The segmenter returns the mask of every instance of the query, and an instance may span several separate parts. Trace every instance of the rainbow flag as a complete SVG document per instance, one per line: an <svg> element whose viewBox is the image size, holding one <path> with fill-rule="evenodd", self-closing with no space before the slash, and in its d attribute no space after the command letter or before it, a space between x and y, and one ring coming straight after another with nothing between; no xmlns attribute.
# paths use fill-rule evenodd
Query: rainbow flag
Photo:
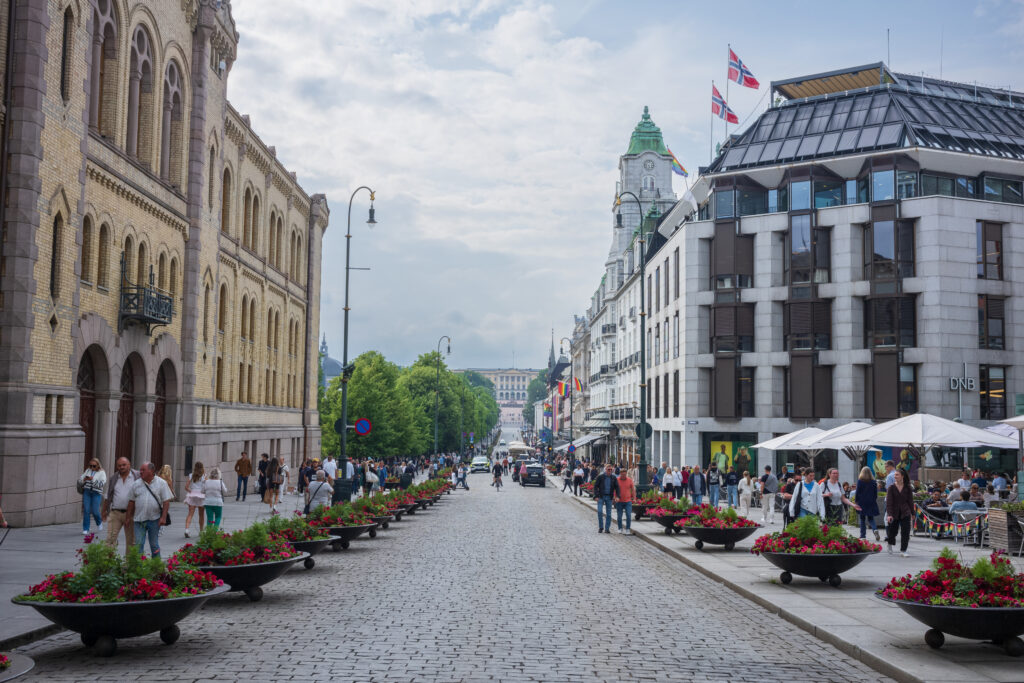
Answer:
<svg viewBox="0 0 1024 683"><path fill-rule="evenodd" d="M563 381L557 382L557 387L558 395L564 397L569 395L569 384Z"/></svg>
<svg viewBox="0 0 1024 683"><path fill-rule="evenodd" d="M550 403L546 402L543 405L543 417L552 417L552 407Z"/></svg>
<svg viewBox="0 0 1024 683"><path fill-rule="evenodd" d="M583 388L581 383L579 379L578 378L574 378L575 387L575 391L582 392Z"/></svg>
<svg viewBox="0 0 1024 683"><path fill-rule="evenodd" d="M670 149L666 147L667 150L672 160L672 164L671 165L672 171L684 177L688 177L688 173L684 167L680 163Z"/></svg>

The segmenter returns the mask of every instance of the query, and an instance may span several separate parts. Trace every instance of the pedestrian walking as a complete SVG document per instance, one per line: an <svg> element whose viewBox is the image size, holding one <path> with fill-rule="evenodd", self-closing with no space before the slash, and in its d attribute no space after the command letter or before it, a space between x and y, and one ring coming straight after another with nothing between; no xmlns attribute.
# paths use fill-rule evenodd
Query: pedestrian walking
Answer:
<svg viewBox="0 0 1024 683"><path fill-rule="evenodd" d="M157 476L163 479L167 484L173 495L174 491L173 478L173 473L170 465L166 464L159 469Z"/></svg>
<svg viewBox="0 0 1024 683"><path fill-rule="evenodd" d="M280 464L276 458L269 459L265 477L266 479L265 491L263 497L263 502L269 505L270 513L276 512L276 498L283 478L279 470ZM267 453L262 455L266 457Z"/></svg>
<svg viewBox="0 0 1024 683"><path fill-rule="evenodd" d="M683 496L683 487L686 482L683 468L674 468L672 480L675 498L678 499Z"/></svg>
<svg viewBox="0 0 1024 683"><path fill-rule="evenodd" d="M140 467L139 476L132 484L130 497L126 514L127 518L133 520L134 532L140 554L144 552L145 544L148 537L152 557L160 557L159 533L160 527L166 525L170 501L173 499L173 495L164 480L156 476L156 471L152 462L146 462Z"/></svg>
<svg viewBox="0 0 1024 683"><path fill-rule="evenodd" d="M690 497L694 505L698 506L702 504L703 497L708 494L708 482L706 476L702 473L700 465L695 465L693 471L689 477L688 486Z"/></svg>
<svg viewBox="0 0 1024 683"><path fill-rule="evenodd" d="M198 512L199 533L202 533L205 523L205 496L203 484L205 477L204 465L197 460L194 464L192 473L186 483L186 495L185 502L188 507L188 512L186 517L184 534L185 538L189 538L191 523L194 515Z"/></svg>
<svg viewBox="0 0 1024 683"><path fill-rule="evenodd" d="M215 528L219 528L222 520L223 512L223 496L227 493L228 489L222 480L221 471L218 467L213 467L203 484L204 500L204 508L208 524Z"/></svg>
<svg viewBox="0 0 1024 683"><path fill-rule="evenodd" d="M103 504L102 518L107 527L107 543L117 548L118 538L123 528L127 549L134 545L134 528L131 518L127 516L127 510L130 499L132 485L139 475L137 471L132 470L128 459L120 456L115 463L115 474L108 479L107 494Z"/></svg>
<svg viewBox="0 0 1024 683"><path fill-rule="evenodd" d="M879 513L877 498L878 487L869 467L862 467L858 479L854 497L854 501L860 506L858 513L860 529L860 538L865 540L867 527L869 524L877 541L881 540L875 518Z"/></svg>
<svg viewBox="0 0 1024 683"><path fill-rule="evenodd" d="M823 498L827 504L825 519L827 523L842 525L845 521L847 504L859 510L859 506L850 501L838 479L839 473L837 468L830 468L826 479L823 485Z"/></svg>
<svg viewBox="0 0 1024 683"><path fill-rule="evenodd" d="M605 466L605 471L594 479L594 494L598 502L597 510L599 526L599 533L610 533L611 513L613 499L619 495L618 482L613 472L613 466L609 464ZM605 516L602 521L602 509Z"/></svg>
<svg viewBox="0 0 1024 683"><path fill-rule="evenodd" d="M83 535L91 534L91 522L95 520L98 532L103 530L102 509L103 492L106 486L106 475L97 459L92 458L88 466L78 479L78 488L82 495L83 519L82 523Z"/></svg>
<svg viewBox="0 0 1024 683"><path fill-rule="evenodd" d="M274 490L274 509L276 510L277 506L280 502L281 492L283 491L287 492L290 481L290 469L285 460L284 456L280 455L276 458L278 462L277 481L277 486Z"/></svg>
<svg viewBox="0 0 1024 683"><path fill-rule="evenodd" d="M808 467L803 469L803 482L796 485L790 504L790 518L797 519L809 515L816 515L825 520L825 503L822 493L822 488L814 479L814 470Z"/></svg>
<svg viewBox="0 0 1024 683"><path fill-rule="evenodd" d="M261 454L261 459L257 466L258 475L257 480L257 492L262 501L264 499L267 488L267 482L266 473L269 466L269 455L265 453Z"/></svg>
<svg viewBox="0 0 1024 683"><path fill-rule="evenodd" d="M562 492L564 493L567 488L569 489L572 494L573 490L573 477L572 470L567 464L562 471L563 483L563 487Z"/></svg>
<svg viewBox="0 0 1024 683"><path fill-rule="evenodd" d="M742 516L749 517L750 509L754 491L754 481L748 471L744 471L742 477L737 485L739 498L739 506L742 511Z"/></svg>
<svg viewBox="0 0 1024 683"><path fill-rule="evenodd" d="M328 455L323 464L322 468L326 476L326 480L329 483L333 482L337 472L338 466L334 456Z"/></svg>
<svg viewBox="0 0 1024 683"><path fill-rule="evenodd" d="M620 470L617 481L618 483L618 492L615 498L615 502L618 532L621 534L631 535L632 504L636 499L636 493L634 481L628 476L627 470L624 468ZM625 530L623 527L623 514L625 514L626 523Z"/></svg>
<svg viewBox="0 0 1024 683"><path fill-rule="evenodd" d="M469 489L467 480L467 476L469 472L469 467L464 463L459 466L459 474L460 472L459 480L464 488L468 491Z"/></svg>
<svg viewBox="0 0 1024 683"><path fill-rule="evenodd" d="M578 463L576 469L573 470L573 495L578 496L583 485L586 472L582 464Z"/></svg>
<svg viewBox="0 0 1024 683"><path fill-rule="evenodd" d="M885 503L886 507L887 539L888 552L892 555L897 532L900 536L900 552L903 557L907 557L910 531L914 512L913 489L906 470L898 467L895 471L894 482L887 490Z"/></svg>
<svg viewBox="0 0 1024 683"><path fill-rule="evenodd" d="M739 505L738 494L738 486L740 479L740 477L733 467L724 477L724 482L726 486L728 507L733 508Z"/></svg>
<svg viewBox="0 0 1024 683"><path fill-rule="evenodd" d="M720 496L721 476L721 472L716 461L712 460L706 474L708 494L710 499L709 501L712 506L717 508Z"/></svg>
<svg viewBox="0 0 1024 683"><path fill-rule="evenodd" d="M767 524L774 524L774 512L775 496L779 489L779 484L778 479L772 472L771 465L764 467L764 475L760 478L761 488L762 523Z"/></svg>
<svg viewBox="0 0 1024 683"><path fill-rule="evenodd" d="M236 502L240 500L244 501L247 495L248 481L252 471L252 463L247 453L243 451L234 466L237 480L236 487Z"/></svg>
<svg viewBox="0 0 1024 683"><path fill-rule="evenodd" d="M331 507L332 487L327 481L326 473L322 470L318 470L314 475L314 479L308 488L309 494L309 499L305 511L306 514L322 506Z"/></svg>

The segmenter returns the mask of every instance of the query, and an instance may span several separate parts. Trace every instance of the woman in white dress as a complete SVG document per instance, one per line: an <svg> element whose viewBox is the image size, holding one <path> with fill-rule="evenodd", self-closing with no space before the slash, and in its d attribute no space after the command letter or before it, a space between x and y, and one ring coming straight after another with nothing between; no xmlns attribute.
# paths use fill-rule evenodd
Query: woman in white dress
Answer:
<svg viewBox="0 0 1024 683"><path fill-rule="evenodd" d="M205 525L205 494L204 490L205 472L203 464L197 461L194 465L192 473L186 483L186 495L185 502L188 507L184 534L186 538L190 538L190 527L194 514L198 511L199 532L201 533Z"/></svg>

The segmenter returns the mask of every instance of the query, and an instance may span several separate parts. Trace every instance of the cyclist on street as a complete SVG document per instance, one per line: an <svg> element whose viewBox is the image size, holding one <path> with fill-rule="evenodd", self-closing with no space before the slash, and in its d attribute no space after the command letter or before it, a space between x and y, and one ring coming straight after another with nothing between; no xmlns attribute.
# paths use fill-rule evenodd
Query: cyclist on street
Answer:
<svg viewBox="0 0 1024 683"><path fill-rule="evenodd" d="M496 463L492 469L494 477L492 484L496 489L496 490L500 490L502 483L502 466L500 463Z"/></svg>

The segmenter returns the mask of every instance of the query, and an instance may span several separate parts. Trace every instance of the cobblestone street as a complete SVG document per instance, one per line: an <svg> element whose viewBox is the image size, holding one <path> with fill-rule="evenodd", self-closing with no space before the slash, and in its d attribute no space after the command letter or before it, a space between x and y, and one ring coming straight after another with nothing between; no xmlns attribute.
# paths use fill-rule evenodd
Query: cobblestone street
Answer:
<svg viewBox="0 0 1024 683"><path fill-rule="evenodd" d="M29 680L339 680L372 681L535 680L692 680L751 681L780 680L878 681L882 676L636 539L615 534L598 536L593 518L586 510L555 490L506 485L500 493L487 486L488 475L471 476L472 492L456 491L428 511L404 519L373 539L361 538L346 552L323 554L311 572L299 567L267 587L263 602L252 604L239 593L217 598L181 624L182 638L172 647L161 645L157 634L120 641L118 654L110 659L97 658L83 648L76 633L65 632L20 649L37 661Z"/></svg>

